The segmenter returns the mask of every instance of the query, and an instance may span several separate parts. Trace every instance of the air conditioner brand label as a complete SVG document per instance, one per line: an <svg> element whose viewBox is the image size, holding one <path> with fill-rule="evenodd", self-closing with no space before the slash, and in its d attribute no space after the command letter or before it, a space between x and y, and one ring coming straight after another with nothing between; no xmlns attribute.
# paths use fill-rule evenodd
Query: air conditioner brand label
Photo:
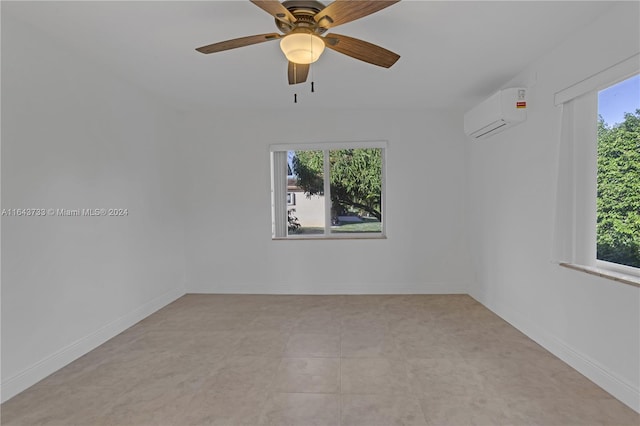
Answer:
<svg viewBox="0 0 640 426"><path fill-rule="evenodd" d="M516 108L518 109L522 109L526 108L526 101L520 101L516 103Z"/></svg>

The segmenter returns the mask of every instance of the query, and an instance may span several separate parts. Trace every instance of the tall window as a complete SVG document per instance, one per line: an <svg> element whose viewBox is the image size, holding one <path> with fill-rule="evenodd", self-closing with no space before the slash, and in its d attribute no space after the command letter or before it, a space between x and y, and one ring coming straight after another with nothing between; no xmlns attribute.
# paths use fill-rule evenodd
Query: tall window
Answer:
<svg viewBox="0 0 640 426"><path fill-rule="evenodd" d="M272 146L272 238L380 238L385 236L383 216L385 142L368 142L352 144L279 145ZM290 203L293 198L296 204Z"/></svg>
<svg viewBox="0 0 640 426"><path fill-rule="evenodd" d="M640 284L640 53L634 55L573 84L555 94L555 104L561 107L561 130L560 135L553 258L559 264L634 285Z"/></svg>
<svg viewBox="0 0 640 426"><path fill-rule="evenodd" d="M640 74L598 92L598 109L597 190L597 260L606 262L640 268Z"/></svg>

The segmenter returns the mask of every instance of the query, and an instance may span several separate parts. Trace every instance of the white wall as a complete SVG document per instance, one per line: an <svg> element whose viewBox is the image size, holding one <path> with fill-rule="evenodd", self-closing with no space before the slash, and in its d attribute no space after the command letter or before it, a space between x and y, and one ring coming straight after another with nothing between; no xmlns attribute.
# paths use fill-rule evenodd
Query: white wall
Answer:
<svg viewBox="0 0 640 426"><path fill-rule="evenodd" d="M531 87L527 122L485 141L468 143L467 166L469 170L469 219L477 280L471 295L512 323L627 404L639 411L640 362L640 289L627 285L563 268L550 262L551 255L559 133L559 109L554 107L553 94L640 51L638 2L629 2L617 7L588 26L531 66L506 86L523 84Z"/></svg>
<svg viewBox="0 0 640 426"><path fill-rule="evenodd" d="M182 130L188 145L189 182L187 192L187 288L188 292L278 293L466 293L471 279L466 241L463 151L464 145L454 129L458 127L457 116L431 111L372 110L317 110L305 108L294 108L285 111L225 110L185 115ZM388 140L387 161L387 240L271 241L271 228L269 144L280 143L364 141L362 140Z"/></svg>
<svg viewBox="0 0 640 426"><path fill-rule="evenodd" d="M2 208L128 208L127 217L2 217L2 399L6 400L184 293L184 264L182 214L178 192L181 187L172 128L167 124L173 117L154 100L89 60L59 46L47 36L11 18L3 6L2 27Z"/></svg>

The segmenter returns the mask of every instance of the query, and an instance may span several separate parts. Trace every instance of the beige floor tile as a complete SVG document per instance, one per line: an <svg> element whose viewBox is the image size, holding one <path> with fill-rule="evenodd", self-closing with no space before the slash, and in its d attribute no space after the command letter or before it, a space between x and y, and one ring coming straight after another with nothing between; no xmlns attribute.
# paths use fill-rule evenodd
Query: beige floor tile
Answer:
<svg viewBox="0 0 640 426"><path fill-rule="evenodd" d="M533 360L543 357L550 357L549 353L539 345L529 339L506 339L496 334L488 333L470 333L467 329L466 331L450 335L449 340L455 347L462 357L470 359L477 358L510 358L524 360Z"/></svg>
<svg viewBox="0 0 640 426"><path fill-rule="evenodd" d="M339 395L335 394L291 393L273 393L266 404L261 419L260 425L287 426L336 426L340 425L340 404Z"/></svg>
<svg viewBox="0 0 640 426"><path fill-rule="evenodd" d="M469 319L464 329L457 329L456 332L461 333L472 333L478 335L486 336L492 338L497 338L508 341L524 341L536 344L532 340L505 321L496 316L485 320L481 320Z"/></svg>
<svg viewBox="0 0 640 426"><path fill-rule="evenodd" d="M289 335L279 331L251 331L239 333L240 337L239 341L233 347L230 352L230 355L237 356L252 356L275 357L282 357Z"/></svg>
<svg viewBox="0 0 640 426"><path fill-rule="evenodd" d="M340 359L336 358L283 358L280 363L273 388L275 392L294 393L338 393L340 390Z"/></svg>
<svg viewBox="0 0 640 426"><path fill-rule="evenodd" d="M260 416L268 395L266 392L241 393L231 393L212 391L206 391L195 394L188 404L186 410L183 414L180 425L185 426L199 426L203 425L220 426L254 426L259 424Z"/></svg>
<svg viewBox="0 0 640 426"><path fill-rule="evenodd" d="M436 335L433 333L409 333L399 334L396 339L400 350L406 358L429 358L434 359L457 358L461 358L460 348L447 336L442 334Z"/></svg>
<svg viewBox="0 0 640 426"><path fill-rule="evenodd" d="M613 398L602 399L564 398L543 398L541 399L513 399L507 401L507 408L505 412L508 417L508 423L516 425L573 426L636 426L640 424L640 415Z"/></svg>
<svg viewBox="0 0 640 426"><path fill-rule="evenodd" d="M480 374L480 370L463 359L407 359L407 366L410 382L418 397L432 398L437 397L481 397L486 395L486 385L484 377Z"/></svg>
<svg viewBox="0 0 640 426"><path fill-rule="evenodd" d="M179 425L186 414L188 406L194 394L183 389L166 386L166 381L163 386L155 384L132 389L128 392L122 393L103 409L87 420L86 425L97 426L116 425L121 426L168 425Z"/></svg>
<svg viewBox="0 0 640 426"><path fill-rule="evenodd" d="M96 351L92 351L50 375L38 383L38 386L46 386L57 387L72 386L76 387L83 383L90 383L84 379L86 377L109 368L116 363L127 363L127 358L146 357L146 353L138 351L127 352L125 356L120 357L113 355L108 356L98 355Z"/></svg>
<svg viewBox="0 0 640 426"><path fill-rule="evenodd" d="M130 350L144 351L148 353L172 352L181 353L197 353L206 354L214 356L222 356L228 354L232 348L239 340L241 336L238 332L230 331L198 331L192 330L187 332L184 330L150 330L144 336L137 340L129 346Z"/></svg>
<svg viewBox="0 0 640 426"><path fill-rule="evenodd" d="M227 363L226 358L187 353L185 354L173 354L157 358L150 362L150 366L148 370L142 371L136 375L137 379L135 386L138 388L145 387L152 389L157 387L162 388L171 388L179 390L192 391L197 391L203 388L205 384Z"/></svg>
<svg viewBox="0 0 640 426"><path fill-rule="evenodd" d="M277 314L261 313L253 320L248 324L246 326L244 330L249 332L268 331L277 331L287 333L291 331L296 325L298 320L295 315L278 313Z"/></svg>
<svg viewBox="0 0 640 426"><path fill-rule="evenodd" d="M428 425L439 426L444 426L449 425L454 426L489 425L509 425L511 420L508 415L508 408L506 403L503 399L489 398L465 398L455 397L439 398L434 398L421 400L422 410Z"/></svg>
<svg viewBox="0 0 640 426"><path fill-rule="evenodd" d="M222 366L209 378L203 383L202 388L205 391L229 392L234 394L253 393L264 391L271 385L275 376L278 366L280 360L278 358L264 357L247 357L231 357L223 361Z"/></svg>
<svg viewBox="0 0 640 426"><path fill-rule="evenodd" d="M415 424L462 425L466 424L551 425L640 425L640 417L635 413L468 296L457 295L323 296L186 295L3 404L0 411L2 425L96 426L151 425L243 425L270 424L304 426L316 424L361 424L365 426Z"/></svg>
<svg viewBox="0 0 640 426"><path fill-rule="evenodd" d="M4 426L65 425L80 426L91 425L96 417L101 417L105 409L122 395L121 389L105 388L85 388L41 386L36 385L28 390L3 403L0 412L0 423Z"/></svg>
<svg viewBox="0 0 640 426"><path fill-rule="evenodd" d="M119 357L114 357L103 363L91 365L84 362L81 368L77 368L75 363L44 379L42 383L46 386L62 386L72 388L97 388L117 388L126 391L148 377L158 373L160 366L166 366L168 361L177 356L168 352L156 353L149 353L142 351L131 351ZM166 374L173 374L172 371Z"/></svg>
<svg viewBox="0 0 640 426"><path fill-rule="evenodd" d="M326 311L335 312L345 306L345 300L349 297L338 295L300 295L298 296L290 296L292 301L298 305L302 311L310 313Z"/></svg>
<svg viewBox="0 0 640 426"><path fill-rule="evenodd" d="M383 308L385 302L389 296L387 295L360 295L356 297L344 297L344 304L347 309L368 309L373 311L378 312Z"/></svg>
<svg viewBox="0 0 640 426"><path fill-rule="evenodd" d="M398 359L377 358L355 359L341 359L341 390L343 394L383 394L406 395L411 394L411 389L404 360Z"/></svg>
<svg viewBox="0 0 640 426"><path fill-rule="evenodd" d="M320 312L304 313L300 315L293 329L293 333L308 333L331 334L339 334L341 329L341 321L334 312L330 312L324 309Z"/></svg>
<svg viewBox="0 0 640 426"><path fill-rule="evenodd" d="M249 324L258 316L258 312L234 311L222 311L218 309L211 308L207 309L203 307L184 312L168 312L160 311L140 322L139 326L149 330L188 330L211 331L222 331L237 330L241 329Z"/></svg>
<svg viewBox="0 0 640 426"><path fill-rule="evenodd" d="M389 329L390 320L386 316L382 315L378 312L360 309L359 310L348 312L342 316L342 329L350 331L384 332Z"/></svg>
<svg viewBox="0 0 640 426"><path fill-rule="evenodd" d="M402 315L397 315L394 319L389 320L388 325L389 329L394 335L411 334L415 334L419 332L430 336L443 334L441 330L436 327L432 327L431 320L429 317L417 313L413 314L407 313Z"/></svg>
<svg viewBox="0 0 640 426"><path fill-rule="evenodd" d="M402 358L403 354L399 347L397 339L390 333L377 331L361 330L343 330L341 341L341 357L346 358Z"/></svg>
<svg viewBox="0 0 640 426"><path fill-rule="evenodd" d="M480 374L486 392L496 398L549 398L566 396L559 390L548 371L526 360L519 360L500 358L483 358L481 359L470 359L466 361Z"/></svg>
<svg viewBox="0 0 640 426"><path fill-rule="evenodd" d="M291 320L296 320L303 308L298 304L292 298L297 296L280 296L284 299L274 301L262 307L258 312L258 316L264 315L268 316L272 315L279 316L284 315L288 316Z"/></svg>
<svg viewBox="0 0 640 426"><path fill-rule="evenodd" d="M419 404L417 400L410 396L364 395L342 395L342 426L410 426L427 425Z"/></svg>
<svg viewBox="0 0 640 426"><path fill-rule="evenodd" d="M290 337L285 350L285 356L290 357L340 357L340 337L339 333L334 334L314 333L293 333Z"/></svg>

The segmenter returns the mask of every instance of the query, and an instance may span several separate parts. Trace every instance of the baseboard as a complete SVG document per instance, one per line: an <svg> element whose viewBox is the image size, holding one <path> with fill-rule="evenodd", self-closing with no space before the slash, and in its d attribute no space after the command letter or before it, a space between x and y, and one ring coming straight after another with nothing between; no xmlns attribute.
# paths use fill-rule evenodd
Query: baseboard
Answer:
<svg viewBox="0 0 640 426"><path fill-rule="evenodd" d="M186 293L213 294L277 294L284 295L288 294L295 295L360 295L383 294L466 294L470 291L468 284L450 283L402 283L398 284L382 283L328 283L324 284L310 283L302 281L294 284L277 284L271 283L241 284L235 283L229 284L221 283L189 286Z"/></svg>
<svg viewBox="0 0 640 426"><path fill-rule="evenodd" d="M494 302L487 302L473 293L469 295L475 299L553 354L619 400L637 412L640 412L640 390L616 375L595 360L575 349L560 339L554 336L527 320L517 313Z"/></svg>
<svg viewBox="0 0 640 426"><path fill-rule="evenodd" d="M127 314L109 323L97 330L79 339L4 381L0 385L1 403L6 401L68 364L97 347L178 298L185 294L184 288L176 288L157 297Z"/></svg>

